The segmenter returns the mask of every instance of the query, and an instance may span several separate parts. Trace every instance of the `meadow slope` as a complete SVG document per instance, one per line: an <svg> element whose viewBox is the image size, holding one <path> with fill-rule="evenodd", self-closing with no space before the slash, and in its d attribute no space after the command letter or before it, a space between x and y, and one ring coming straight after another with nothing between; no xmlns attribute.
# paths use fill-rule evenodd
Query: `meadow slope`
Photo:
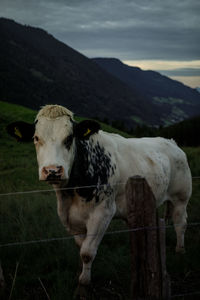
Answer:
<svg viewBox="0 0 200 300"><path fill-rule="evenodd" d="M9 243L40 240L67 237L67 234L60 222L56 210L56 199L51 187L38 181L37 165L33 143L21 144L8 136L5 129L7 124L15 120L21 120L33 122L36 112L20 106L0 102L0 230L0 245ZM12 245L0 248L0 256L6 281L6 287L3 297L17 300L38 299L47 299L42 283L45 287L50 299L72 299L77 285L78 276L77 271L79 262L77 249L72 239L66 240L56 240L49 242L41 242L24 245ZM129 299L130 271L129 237L127 233L106 235L103 240L94 264L92 278L94 285L94 299ZM172 228L167 229L167 268L172 280L172 293L196 292L200 291L199 285L200 271L200 226L190 226L186 234L186 254L177 256L174 252L175 240L175 234ZM193 194L188 209L188 223L200 222L200 179L196 178L193 182ZM185 148L191 167L194 176L200 176L200 148ZM108 230L109 231L127 228L121 221L113 221ZM30 193L3 195L4 194L25 191L34 191ZM112 127L106 127L105 130L114 131ZM191 297L183 299L196 299Z"/></svg>

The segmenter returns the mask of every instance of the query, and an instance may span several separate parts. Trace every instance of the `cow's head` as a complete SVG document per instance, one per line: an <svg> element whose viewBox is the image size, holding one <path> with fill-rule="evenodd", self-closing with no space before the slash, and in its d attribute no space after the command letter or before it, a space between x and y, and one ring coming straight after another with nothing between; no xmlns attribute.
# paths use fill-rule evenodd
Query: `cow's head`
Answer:
<svg viewBox="0 0 200 300"><path fill-rule="evenodd" d="M39 179L47 181L51 183L57 184L62 180L68 181L73 164L76 148L76 139L83 140L88 139L92 134L97 133L101 126L97 122L90 120L86 120L79 123L76 123L73 118L73 113L64 107L57 105L45 105L38 113L34 124L30 124L23 122L17 122L10 124L7 128L9 134L17 138L18 141L28 141L33 139L35 145L39 170Z"/></svg>

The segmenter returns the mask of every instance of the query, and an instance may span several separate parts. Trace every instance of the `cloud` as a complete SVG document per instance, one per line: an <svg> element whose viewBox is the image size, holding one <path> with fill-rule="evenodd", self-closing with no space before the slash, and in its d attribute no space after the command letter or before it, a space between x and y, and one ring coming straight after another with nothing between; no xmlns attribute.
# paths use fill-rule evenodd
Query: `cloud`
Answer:
<svg viewBox="0 0 200 300"><path fill-rule="evenodd" d="M186 61L178 61L170 60L172 61L166 60L167 61L159 60L136 60L132 61L129 60L125 60L124 63L130 66L135 66L139 67L144 70L154 70L158 72L175 80L180 81L186 85L196 88L198 86L200 86L200 60Z"/></svg>
<svg viewBox="0 0 200 300"><path fill-rule="evenodd" d="M182 61L168 60L162 61L164 60L135 60L137 61L129 60L125 60L124 63L131 66L135 66L137 65L141 68L145 70L149 70L151 69L159 71L160 70L164 71L168 71L170 72L174 70L182 70L180 69L189 70L187 71L192 70L195 72L199 72L200 68L200 60Z"/></svg>
<svg viewBox="0 0 200 300"><path fill-rule="evenodd" d="M191 76L169 76L171 79L184 83L184 84L193 88L197 88L198 86L200 89L200 76L193 76L195 77Z"/></svg>
<svg viewBox="0 0 200 300"><path fill-rule="evenodd" d="M196 77L200 77L200 69L186 68L180 68L180 69L164 70L157 70L161 73L167 76L179 76L190 77L188 76Z"/></svg>
<svg viewBox="0 0 200 300"><path fill-rule="evenodd" d="M199 37L200 25L199 19L200 5L199 0L167 0L163 1L159 0L100 0L40 0L36 1L18 0L1 0L0 5L1 16L12 18L19 22L43 28L61 40L89 57L102 56L113 57L117 57L123 60L151 59L170 60L194 60L199 59L200 53Z"/></svg>

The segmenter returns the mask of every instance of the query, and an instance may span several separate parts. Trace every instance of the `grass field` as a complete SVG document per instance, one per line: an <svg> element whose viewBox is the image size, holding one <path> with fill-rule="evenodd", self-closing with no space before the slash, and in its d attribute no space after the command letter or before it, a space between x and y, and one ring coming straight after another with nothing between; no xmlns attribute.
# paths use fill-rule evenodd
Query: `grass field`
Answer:
<svg viewBox="0 0 200 300"><path fill-rule="evenodd" d="M34 147L32 143L24 144L18 143L8 136L5 130L6 125L15 120L23 120L31 122L35 119L36 112L16 105L0 102L0 194L15 192L42 190L41 192L15 195L0 195L0 244L65 237L67 234L60 222L56 210L56 199L51 187L38 181L37 166ZM3 247L0 248L0 257L6 282L6 287L2 297L9 299L24 300L31 299L48 299L47 294L51 300L73 299L74 292L77 286L77 272L79 264L78 251L73 240L55 241ZM105 235L100 247L93 266L92 280L94 285L94 299L129 299L130 275L130 260L129 237L127 233L111 235ZM174 294L200 291L200 226L188 227L186 235L186 255L175 255L174 251L175 243L175 234L173 229L167 229L167 268L172 280L172 290ZM188 223L200 222L200 179L193 179L193 195L188 208ZM194 176L200 176L200 149L194 148L184 149L188 155L189 162ZM126 227L121 221L113 221L108 230L111 231ZM195 296L191 296L177 299L195 299ZM105 130L112 131L112 127L106 127Z"/></svg>

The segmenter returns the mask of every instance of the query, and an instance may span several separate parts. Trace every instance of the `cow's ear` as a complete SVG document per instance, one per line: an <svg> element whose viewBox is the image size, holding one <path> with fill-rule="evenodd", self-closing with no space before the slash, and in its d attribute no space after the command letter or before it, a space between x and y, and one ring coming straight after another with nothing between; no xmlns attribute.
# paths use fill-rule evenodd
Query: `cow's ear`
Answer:
<svg viewBox="0 0 200 300"><path fill-rule="evenodd" d="M32 140L34 133L35 129L35 125L33 124L27 123L22 121L18 121L10 124L6 127L8 134L17 139L17 141L26 142L28 142Z"/></svg>
<svg viewBox="0 0 200 300"><path fill-rule="evenodd" d="M100 124L98 122L91 120L85 120L79 123L74 126L74 136L78 138L84 140L82 139L87 139L93 134L98 133L98 132L101 128Z"/></svg>

